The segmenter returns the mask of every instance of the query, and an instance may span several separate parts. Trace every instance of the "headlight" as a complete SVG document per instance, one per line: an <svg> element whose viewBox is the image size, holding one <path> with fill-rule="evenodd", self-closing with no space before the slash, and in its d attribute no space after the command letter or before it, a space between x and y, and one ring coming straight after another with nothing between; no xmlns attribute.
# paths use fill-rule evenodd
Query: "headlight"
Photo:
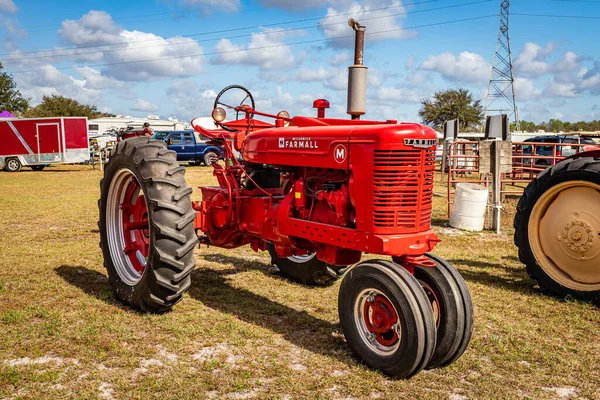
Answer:
<svg viewBox="0 0 600 400"><path fill-rule="evenodd" d="M218 107L214 109L212 113L212 117L215 121L219 123L225 120L226 116L226 112L223 108L219 107Z"/></svg>
<svg viewBox="0 0 600 400"><path fill-rule="evenodd" d="M290 114L287 111L283 110L276 115L278 116L276 117L289 119L290 118Z"/></svg>

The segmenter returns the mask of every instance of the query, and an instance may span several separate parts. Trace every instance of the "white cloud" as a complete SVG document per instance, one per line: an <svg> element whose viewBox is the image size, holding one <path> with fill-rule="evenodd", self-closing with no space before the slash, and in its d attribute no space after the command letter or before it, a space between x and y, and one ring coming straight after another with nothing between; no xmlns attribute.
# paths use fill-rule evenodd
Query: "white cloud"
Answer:
<svg viewBox="0 0 600 400"><path fill-rule="evenodd" d="M390 39L404 39L416 36L416 32L402 29L399 19L404 17L399 15L406 11L401 0L365 0L360 2L343 0L331 1L332 5L328 9L325 17L319 21L318 27L325 37L331 39L340 38L344 39L333 40L327 43L333 47L351 47L354 42L354 33L348 26L347 21L351 17L370 27L368 41L372 42Z"/></svg>
<svg viewBox="0 0 600 400"><path fill-rule="evenodd" d="M58 50L51 54L56 57L66 54L75 61L101 61L107 64L104 74L121 80L134 81L144 81L170 77L178 77L193 76L203 71L203 49L191 38L176 37L166 38L147 32L125 30L117 26L110 15L105 12L92 10L76 21L72 20L64 21L59 32L59 37L64 44L71 46L102 46L94 49L82 48L72 51Z"/></svg>
<svg viewBox="0 0 600 400"><path fill-rule="evenodd" d="M322 83L325 88L336 90L346 90L348 82L347 71L346 69L337 68L333 67L328 69L321 67L318 69L302 69L298 70L295 76L295 79L302 82L317 82Z"/></svg>
<svg viewBox="0 0 600 400"><path fill-rule="evenodd" d="M167 98L170 104L174 109L175 114L186 121L191 121L193 118L200 117L210 116L217 93L213 88L202 87L196 82L190 79L176 79L171 81L165 92ZM195 95L190 96L191 92Z"/></svg>
<svg viewBox="0 0 600 400"><path fill-rule="evenodd" d="M514 64L515 69L517 70L519 74L523 74L539 76L550 72L551 66L547 59L554 51L556 47L555 43L550 42L543 48L537 43L528 42L524 46L520 53L515 57Z"/></svg>
<svg viewBox="0 0 600 400"><path fill-rule="evenodd" d="M134 111L147 112L156 112L159 110L159 106L148 101L144 99L138 98L133 104L130 109Z"/></svg>
<svg viewBox="0 0 600 400"><path fill-rule="evenodd" d="M262 33L253 33L250 42L247 46L234 44L228 39L221 39L215 46L214 51L219 53L210 62L214 64L236 64L256 66L265 69L278 69L289 68L295 65L296 61L290 47L286 45L283 41L287 36L300 34L296 31L292 32L280 29L265 28Z"/></svg>
<svg viewBox="0 0 600 400"><path fill-rule="evenodd" d="M520 78L515 78L515 90L517 102L522 101L527 101L538 98L542 93L541 89L536 88L534 80L526 78L522 78L518 77Z"/></svg>
<svg viewBox="0 0 600 400"><path fill-rule="evenodd" d="M14 78L21 92L27 97L31 97L33 104L39 103L44 95L60 95L72 98L82 103L96 105L102 101L104 97L104 93L93 85L95 83L88 83L88 79L77 79L71 76L65 74L52 65L46 64L40 66L43 71L21 74L15 74ZM99 74L99 72L85 71L90 75Z"/></svg>
<svg viewBox="0 0 600 400"><path fill-rule="evenodd" d="M99 70L87 66L75 68L76 70L84 79L86 83L86 87L97 90L110 89L120 89L126 86L124 82L113 79L102 74Z"/></svg>
<svg viewBox="0 0 600 400"><path fill-rule="evenodd" d="M548 97L558 97L573 98L578 97L576 83L560 83L553 78L548 82L547 82L543 92L544 95Z"/></svg>
<svg viewBox="0 0 600 400"><path fill-rule="evenodd" d="M413 69L416 65L418 61L418 59L416 56L412 55L408 57L407 58L405 62L405 68L408 69Z"/></svg>
<svg viewBox="0 0 600 400"><path fill-rule="evenodd" d="M215 10L234 11L238 11L240 7L240 0L184 0L181 2L185 5L194 6L200 6L205 7L205 12L209 13Z"/></svg>
<svg viewBox="0 0 600 400"><path fill-rule="evenodd" d="M546 74L555 73L571 73L580 68L582 60L577 54L571 51L567 51L557 61L553 62L549 60L558 47L557 44L550 42L543 48L537 43L527 42L519 54L515 57L514 64L516 75L521 76L525 76L538 77Z"/></svg>
<svg viewBox="0 0 600 400"><path fill-rule="evenodd" d="M0 0L0 12L6 13L9 14L16 13L18 10L18 8L13 1L14 0Z"/></svg>
<svg viewBox="0 0 600 400"><path fill-rule="evenodd" d="M430 55L424 62L420 64L419 68L423 70L434 71L440 73L445 80L453 82L460 82L485 83L489 78L492 66L480 55L475 53L464 51L457 56L452 53L448 52L443 53L437 56Z"/></svg>
<svg viewBox="0 0 600 400"><path fill-rule="evenodd" d="M117 26L110 15L104 11L91 10L78 20L66 20L62 22L61 27L58 31L60 39L66 44L80 46L84 45L89 46L103 45L124 42L124 38L120 36L122 29Z"/></svg>
<svg viewBox="0 0 600 400"><path fill-rule="evenodd" d="M586 68L582 68L577 76L580 81L579 84L579 89L583 91L588 91L594 95L600 94L600 61L596 61L593 68L589 70Z"/></svg>
<svg viewBox="0 0 600 400"><path fill-rule="evenodd" d="M14 18L10 18L2 15L0 15L0 26L3 26L5 32L3 36L4 45L3 47L8 51L14 51L28 36L28 32L24 29L19 27L18 19Z"/></svg>
<svg viewBox="0 0 600 400"><path fill-rule="evenodd" d="M372 97L375 101L391 104L406 103L419 103L423 96L418 93L414 90L405 88L397 87L379 87L374 93Z"/></svg>
<svg viewBox="0 0 600 400"><path fill-rule="evenodd" d="M315 2L314 0L297 1L295 0L291 1L287 0L257 0L262 6L268 8L276 8L294 12L300 11L304 11L313 8L318 8L322 7L322 3Z"/></svg>
<svg viewBox="0 0 600 400"><path fill-rule="evenodd" d="M329 60L329 64L335 66L350 65L354 61L352 58L351 54L347 52L343 52L341 53L337 53L332 57Z"/></svg>

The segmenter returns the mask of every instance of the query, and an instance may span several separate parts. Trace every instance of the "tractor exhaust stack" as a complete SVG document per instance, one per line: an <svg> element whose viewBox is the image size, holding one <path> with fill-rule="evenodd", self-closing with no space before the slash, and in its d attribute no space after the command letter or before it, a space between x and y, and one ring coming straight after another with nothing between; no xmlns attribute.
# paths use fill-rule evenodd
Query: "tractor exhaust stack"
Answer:
<svg viewBox="0 0 600 400"><path fill-rule="evenodd" d="M362 26L351 17L348 21L349 26L353 28L355 32L355 44L354 65L349 67L348 82L348 91L347 112L353 119L360 119L361 115L365 114L366 102L367 67L363 65L364 37L366 27Z"/></svg>

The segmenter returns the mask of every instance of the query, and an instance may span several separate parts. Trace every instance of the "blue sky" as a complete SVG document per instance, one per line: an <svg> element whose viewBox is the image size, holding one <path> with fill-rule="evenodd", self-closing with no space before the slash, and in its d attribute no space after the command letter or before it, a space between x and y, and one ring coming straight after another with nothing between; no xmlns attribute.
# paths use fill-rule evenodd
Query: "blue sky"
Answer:
<svg viewBox="0 0 600 400"><path fill-rule="evenodd" d="M216 92L229 84L242 84L250 89L257 101L257 108L270 112L286 109L292 114L313 115L312 100L323 96L332 102L331 116L345 117L347 67L352 61L352 41L347 39L327 40L354 34L345 21L352 16L367 27L365 63L369 68L367 118L379 119L418 120L419 100L447 88L466 87L484 102L498 33L500 1L462 0L229 0L76 1L0 0L0 60L7 71L12 73L21 91L36 104L44 95L62 94L113 113L137 116L152 114L189 120L194 117L209 115ZM600 119L600 54L596 27L600 19L600 0L512 0L510 30L520 118L540 122L555 117L572 121ZM583 18L554 17L550 15L578 16Z"/></svg>

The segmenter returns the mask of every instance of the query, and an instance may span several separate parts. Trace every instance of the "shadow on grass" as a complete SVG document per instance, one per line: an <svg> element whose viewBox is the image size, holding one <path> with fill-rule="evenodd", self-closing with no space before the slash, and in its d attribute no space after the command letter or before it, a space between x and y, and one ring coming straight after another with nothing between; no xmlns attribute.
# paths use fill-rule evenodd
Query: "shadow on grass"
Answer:
<svg viewBox="0 0 600 400"><path fill-rule="evenodd" d="M55 269L56 273L68 283L78 288L87 294L107 303L111 305L121 305L121 303L114 297L107 276L97 271L80 266L62 265Z"/></svg>
<svg viewBox="0 0 600 400"><path fill-rule="evenodd" d="M525 267L519 268L511 267L507 266L502 263L494 263L483 261L460 259L450 259L448 261L455 266L465 265L471 269L459 268L462 276L468 281L472 281L486 285L495 286L525 294L539 293L541 291L534 288L535 282L528 277ZM519 261L515 256L507 256L502 259L508 261ZM500 274L490 271L491 269L500 270Z"/></svg>
<svg viewBox="0 0 600 400"><path fill-rule="evenodd" d="M297 346L315 353L334 358L349 365L355 363L347 353L347 348L342 339L341 331L336 324L321 319L311 315L305 311L300 311L244 289L232 286L225 277L236 272L231 270L217 271L206 268L195 269L192 275L192 285L188 293L193 298L213 309L235 316L241 320L265 328L283 336L286 340ZM337 301L332 298L332 306ZM313 295L322 295L317 292ZM306 288L298 290L311 290Z"/></svg>
<svg viewBox="0 0 600 400"><path fill-rule="evenodd" d="M270 273L272 269L271 265L260 260L252 258L246 258L226 255L219 253L205 253L203 252L200 257L207 261L222 264L233 264L234 268L238 269L242 269L259 270L266 273Z"/></svg>
<svg viewBox="0 0 600 400"><path fill-rule="evenodd" d="M232 264L237 272L241 270L255 270L260 272L269 277L280 280L293 283L297 285L301 285L299 283L295 282L280 274L277 268L268 263L259 260L233 256L229 256L218 253L212 253L208 254L202 254L201 257L207 261L222 264Z"/></svg>
<svg viewBox="0 0 600 400"><path fill-rule="evenodd" d="M502 264L489 262L458 259L448 260L454 264L459 264L466 265L473 268L480 269L479 271L460 269L461 275L468 281L472 281L487 285L496 286L514 291L519 293L528 294L538 293L555 299L562 302L576 302L582 304L587 304L596 306L600 308L600 301L588 301L577 298L570 295L563 296L541 289L535 280L531 279L527 273L525 265L521 265L518 257L514 256L507 256L502 259L519 263L519 267L510 267ZM482 270L491 268L503 270L503 277L491 272Z"/></svg>
<svg viewBox="0 0 600 400"><path fill-rule="evenodd" d="M192 272L192 285L188 292L189 296L211 308L236 317L243 321L268 329L295 345L312 352L336 359L349 365L355 364L342 338L341 330L338 325L313 316L305 311L300 311L244 289L234 287L227 281L226 276L240 272L232 269L224 270L215 270L207 268L198 268ZM62 265L54 270L67 282L80 289L85 293L109 304L124 307L113 295L106 276L94 270L79 266ZM230 262L239 266L242 262L246 268L253 268L257 266L267 274L268 264L214 254L204 256L208 260L218 262ZM332 299L332 306L335 306L336 299ZM305 288L300 288L298 290L312 290Z"/></svg>

